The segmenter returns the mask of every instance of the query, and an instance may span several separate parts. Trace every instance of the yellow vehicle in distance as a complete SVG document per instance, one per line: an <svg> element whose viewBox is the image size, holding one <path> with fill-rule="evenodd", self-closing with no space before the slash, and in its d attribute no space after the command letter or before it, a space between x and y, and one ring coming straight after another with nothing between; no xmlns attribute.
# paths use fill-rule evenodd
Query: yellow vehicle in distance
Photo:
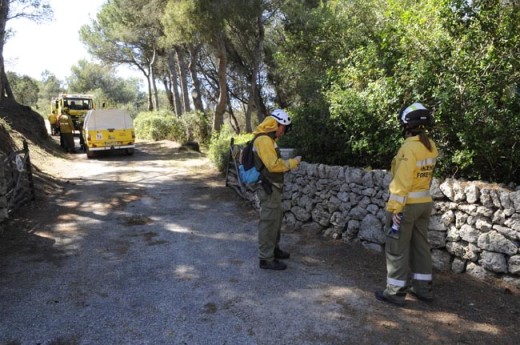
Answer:
<svg viewBox="0 0 520 345"><path fill-rule="evenodd" d="M133 125L133 121L129 113L121 109L93 109L88 112L84 120L82 133L84 140L84 148L88 159L94 158L98 152L107 151L118 151L123 152L128 155L133 155L135 146L135 131Z"/></svg>
<svg viewBox="0 0 520 345"><path fill-rule="evenodd" d="M80 130L82 122L88 111L95 108L92 96L80 94L60 94L59 96L55 97L51 100L51 113L48 117L50 124L51 135L59 135L59 130L58 117L63 114L71 116L74 126L74 130Z"/></svg>

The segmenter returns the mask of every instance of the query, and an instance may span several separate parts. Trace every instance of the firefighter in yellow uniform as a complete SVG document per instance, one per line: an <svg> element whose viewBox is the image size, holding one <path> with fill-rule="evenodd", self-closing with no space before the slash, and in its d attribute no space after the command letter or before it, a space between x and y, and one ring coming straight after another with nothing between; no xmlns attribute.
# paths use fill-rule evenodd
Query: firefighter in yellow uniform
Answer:
<svg viewBox="0 0 520 345"><path fill-rule="evenodd" d="M406 294L410 293L420 300L427 302L433 301L432 286L432 263L430 247L428 240L428 226L431 214L433 202L430 193L430 186L438 153L435 143L427 136L426 131L433 123L433 118L430 112L420 103L415 103L399 111L399 121L404 133L405 140L392 162L391 170L392 178L389 188L390 196L386 205L387 219L385 228L386 238L385 250L386 254L387 277L386 290L376 291L375 297L379 300L399 306L404 306Z"/></svg>
<svg viewBox="0 0 520 345"><path fill-rule="evenodd" d="M58 117L58 119L60 130L60 143L66 152L75 153L75 147L74 140L73 136L74 126L72 119L69 115L63 114Z"/></svg>
<svg viewBox="0 0 520 345"><path fill-rule="evenodd" d="M48 116L48 118L50 125L50 134L53 135L53 136L58 134L59 132L59 125L57 121L57 117L54 111Z"/></svg>
<svg viewBox="0 0 520 345"><path fill-rule="evenodd" d="M285 160L281 157L280 150L275 142L289 130L291 123L291 119L287 113L280 109L276 109L259 124L253 134L258 137L254 142L255 165L260 172L262 185L256 192L260 202L260 218L258 226L259 265L260 269L281 270L287 269L287 265L279 260L288 259L291 254L282 250L279 245L281 234L281 229L283 216L282 201L284 172L297 168L301 161L301 157L299 156Z"/></svg>

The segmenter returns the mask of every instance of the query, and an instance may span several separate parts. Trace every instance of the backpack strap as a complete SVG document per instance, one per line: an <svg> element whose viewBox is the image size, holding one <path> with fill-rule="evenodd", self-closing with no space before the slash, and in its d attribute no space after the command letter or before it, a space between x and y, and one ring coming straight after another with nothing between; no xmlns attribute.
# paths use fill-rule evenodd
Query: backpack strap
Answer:
<svg viewBox="0 0 520 345"><path fill-rule="evenodd" d="M268 136L268 133L260 133L256 135L255 136L252 140L251 144L253 147L254 149L254 142L258 137L263 136ZM260 158L261 166L258 172L261 172L265 167L264 163L263 163ZM253 155L255 151L253 149Z"/></svg>

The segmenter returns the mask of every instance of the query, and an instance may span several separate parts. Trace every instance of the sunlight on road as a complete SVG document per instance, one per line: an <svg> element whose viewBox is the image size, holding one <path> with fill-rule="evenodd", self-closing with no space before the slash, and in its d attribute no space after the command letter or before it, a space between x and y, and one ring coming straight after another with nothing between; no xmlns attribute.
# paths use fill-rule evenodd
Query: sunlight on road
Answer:
<svg viewBox="0 0 520 345"><path fill-rule="evenodd" d="M173 232L180 233L192 233L193 231L191 229L179 227L178 225L174 224L166 224L165 226L166 230Z"/></svg>
<svg viewBox="0 0 520 345"><path fill-rule="evenodd" d="M493 325L488 323L472 322L470 320L466 320L471 330L476 332L480 332L497 335L500 334L500 329ZM443 312L431 312L430 317L434 320L442 320L442 323L450 325L456 325L461 321L459 316L455 314L451 313Z"/></svg>
<svg viewBox="0 0 520 345"><path fill-rule="evenodd" d="M175 268L175 275L176 275L178 279L184 280L188 280L195 279L201 277L195 272L195 268L192 266L184 265L180 265Z"/></svg>

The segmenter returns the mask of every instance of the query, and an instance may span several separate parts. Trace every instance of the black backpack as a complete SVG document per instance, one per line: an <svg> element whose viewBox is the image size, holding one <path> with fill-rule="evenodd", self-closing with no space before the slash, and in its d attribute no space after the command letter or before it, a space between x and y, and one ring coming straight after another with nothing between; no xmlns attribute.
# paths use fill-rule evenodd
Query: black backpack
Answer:
<svg viewBox="0 0 520 345"><path fill-rule="evenodd" d="M264 135L268 135L265 133L260 133L251 140L247 142L245 147L242 150L242 152L240 162L244 167L245 170L248 170L254 167L255 165L253 146L254 142L258 137Z"/></svg>
<svg viewBox="0 0 520 345"><path fill-rule="evenodd" d="M256 139L257 138L262 135L268 135L265 133L261 133L254 137L253 139L246 143L246 146L242 149L240 159L240 165L239 170L240 180L245 184L253 184L259 181L260 177L260 172L264 167L263 162L260 170L256 169L255 165L255 161L253 148L253 144Z"/></svg>

